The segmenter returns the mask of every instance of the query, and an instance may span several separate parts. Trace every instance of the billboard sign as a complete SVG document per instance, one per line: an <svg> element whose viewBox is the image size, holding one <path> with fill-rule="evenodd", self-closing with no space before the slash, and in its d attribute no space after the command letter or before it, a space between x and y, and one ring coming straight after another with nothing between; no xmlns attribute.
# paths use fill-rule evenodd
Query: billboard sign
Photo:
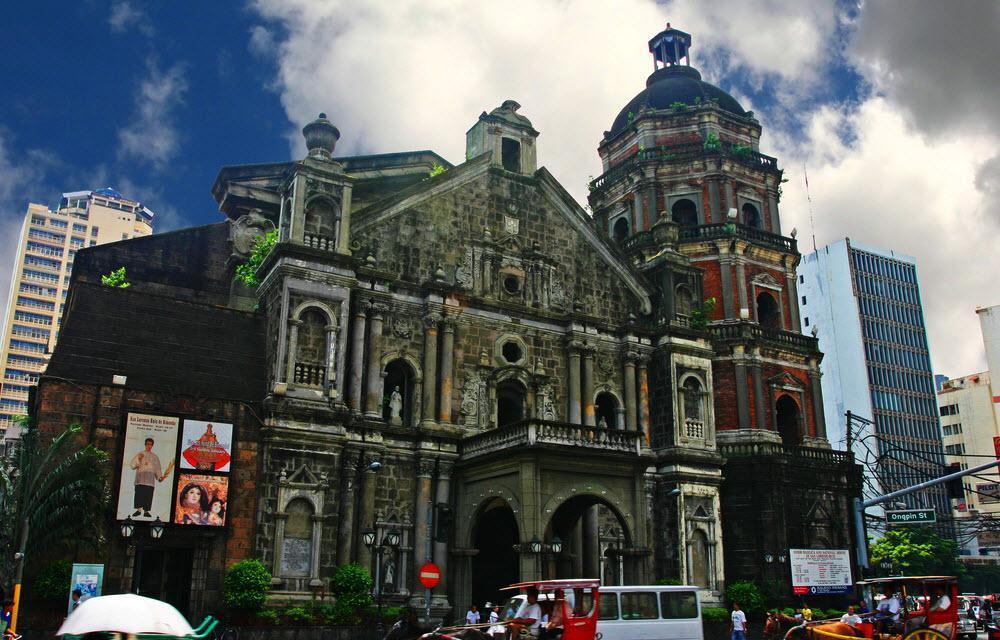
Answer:
<svg viewBox="0 0 1000 640"><path fill-rule="evenodd" d="M176 417L129 413L127 419L117 510L117 520L123 520L130 516L133 520L151 522L158 518L165 523L170 521L179 421Z"/></svg>
<svg viewBox="0 0 1000 640"><path fill-rule="evenodd" d="M793 590L796 595L824 595L852 593L853 587L850 553L848 549L789 549Z"/></svg>

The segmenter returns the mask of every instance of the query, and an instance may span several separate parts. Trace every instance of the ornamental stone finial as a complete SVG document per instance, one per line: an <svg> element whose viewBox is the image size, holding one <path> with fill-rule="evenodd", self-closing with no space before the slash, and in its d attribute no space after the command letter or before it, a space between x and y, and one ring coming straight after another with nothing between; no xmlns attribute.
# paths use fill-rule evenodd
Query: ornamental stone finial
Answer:
<svg viewBox="0 0 1000 640"><path fill-rule="evenodd" d="M327 118L325 113L320 113L318 118L305 126L302 131L308 151L308 156L320 159L330 160L340 135L339 131Z"/></svg>

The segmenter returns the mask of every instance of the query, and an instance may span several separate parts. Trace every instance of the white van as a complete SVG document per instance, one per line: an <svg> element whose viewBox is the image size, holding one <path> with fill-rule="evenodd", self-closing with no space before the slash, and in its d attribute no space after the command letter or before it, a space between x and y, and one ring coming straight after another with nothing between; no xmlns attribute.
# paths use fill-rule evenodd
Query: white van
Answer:
<svg viewBox="0 0 1000 640"><path fill-rule="evenodd" d="M703 633L700 602L697 586L650 586L611 586L601 587L597 630L603 640L703 640ZM511 619L525 600L525 594L516 594L510 599L502 613L504 619ZM541 594L540 603L552 598L552 594ZM573 608L573 592L566 593L569 604Z"/></svg>
<svg viewBox="0 0 1000 640"><path fill-rule="evenodd" d="M704 640L698 587L690 586L607 586L600 589L599 618L597 628L603 640Z"/></svg>

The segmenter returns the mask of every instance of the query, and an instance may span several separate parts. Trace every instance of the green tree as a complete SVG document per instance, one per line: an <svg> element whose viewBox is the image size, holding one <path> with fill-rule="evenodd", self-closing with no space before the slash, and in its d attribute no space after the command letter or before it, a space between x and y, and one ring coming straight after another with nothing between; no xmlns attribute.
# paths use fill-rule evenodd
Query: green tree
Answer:
<svg viewBox="0 0 1000 640"><path fill-rule="evenodd" d="M82 428L77 424L71 425L50 441L39 433L37 427L26 420L22 420L23 431L11 457L0 460L0 502L4 515L0 520L0 579L6 592L10 594L13 584L21 582L24 564L38 552L52 553L67 549L71 545L99 545L103 538L100 527L102 514L109 501L105 465L108 455L91 445L80 445L79 438Z"/></svg>
<svg viewBox="0 0 1000 640"><path fill-rule="evenodd" d="M958 547L956 541L940 537L931 527L919 526L901 526L888 529L883 537L870 546L870 553L874 566L885 560L891 561L896 569L906 575L961 575L964 571L962 564L958 559Z"/></svg>
<svg viewBox="0 0 1000 640"><path fill-rule="evenodd" d="M739 603L744 611L755 613L762 612L765 606L764 597L760 589L756 583L748 581L736 581L728 585L725 590L725 600L731 606L734 602Z"/></svg>
<svg viewBox="0 0 1000 640"><path fill-rule="evenodd" d="M364 611L373 603L372 593L373 583L372 578L367 571L357 564L347 564L339 566L331 581L331 594L336 598L335 602L333 616L339 624L358 624Z"/></svg>
<svg viewBox="0 0 1000 640"><path fill-rule="evenodd" d="M271 586L272 575L261 561L256 559L246 559L233 564L227 572L224 581L224 591L223 595L226 605L233 610L251 612L257 612L261 610L266 602L268 592Z"/></svg>

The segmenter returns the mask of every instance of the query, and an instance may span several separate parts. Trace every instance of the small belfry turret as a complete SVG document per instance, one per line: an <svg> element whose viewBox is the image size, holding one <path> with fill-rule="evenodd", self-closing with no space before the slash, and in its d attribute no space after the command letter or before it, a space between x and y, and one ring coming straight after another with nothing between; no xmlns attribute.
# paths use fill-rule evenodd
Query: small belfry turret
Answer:
<svg viewBox="0 0 1000 640"><path fill-rule="evenodd" d="M672 27L668 21L665 30L659 33L649 41L649 51L653 54L654 62L654 71L663 68L680 65L683 59L685 66L690 66L689 50L691 43L691 35Z"/></svg>
<svg viewBox="0 0 1000 640"><path fill-rule="evenodd" d="M537 157L535 141L539 134L533 127L530 120L517 112L521 105L514 100L508 99L488 114L484 111L480 116L478 121L467 133L467 158L471 159L487 152L491 153L491 164L511 172L528 175L533 174L537 168Z"/></svg>

